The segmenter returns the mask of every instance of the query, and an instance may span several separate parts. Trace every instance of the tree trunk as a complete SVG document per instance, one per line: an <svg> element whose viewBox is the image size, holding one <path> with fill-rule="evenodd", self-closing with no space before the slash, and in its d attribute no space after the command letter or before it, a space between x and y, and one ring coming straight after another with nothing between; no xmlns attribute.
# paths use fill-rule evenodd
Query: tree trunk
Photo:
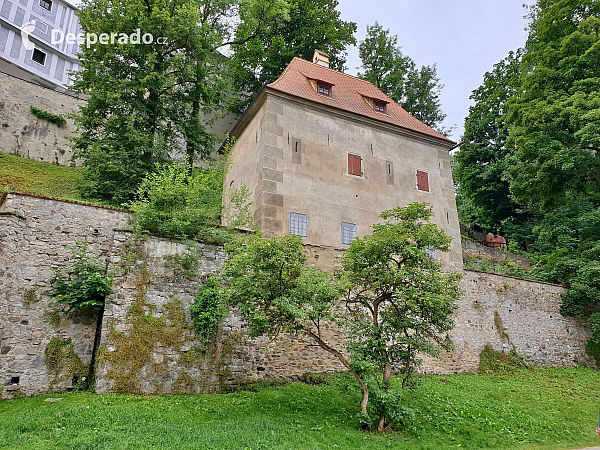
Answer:
<svg viewBox="0 0 600 450"><path fill-rule="evenodd" d="M306 333L316 341L320 347L337 357L340 361L353 375L358 382L361 388L362 394L362 399L360 405L362 413L367 414L367 406L369 398L369 394L368 389L366 385L363 381L358 373L354 370L352 368L347 358L339 351L329 346L326 342L322 340L320 336L316 334L309 330L308 329Z"/></svg>
<svg viewBox="0 0 600 450"><path fill-rule="evenodd" d="M389 389L389 384L391 380L392 372L392 367L389 362L385 364L382 372L383 374L383 382L385 390ZM388 429L385 425L385 416L380 416L377 429L381 432L385 431Z"/></svg>

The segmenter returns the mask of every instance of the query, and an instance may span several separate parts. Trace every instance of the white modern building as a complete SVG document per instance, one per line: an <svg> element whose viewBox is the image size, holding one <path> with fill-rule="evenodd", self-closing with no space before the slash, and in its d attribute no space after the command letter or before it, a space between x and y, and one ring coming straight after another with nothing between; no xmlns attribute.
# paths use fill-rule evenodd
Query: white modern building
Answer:
<svg viewBox="0 0 600 450"><path fill-rule="evenodd" d="M69 32L78 35L81 31L76 7L63 0L0 0L0 71L13 76L59 91L68 91L68 86L73 84L69 72L79 70L78 51L78 42L67 43L66 39L58 44L52 44L52 30L60 30L66 36Z"/></svg>

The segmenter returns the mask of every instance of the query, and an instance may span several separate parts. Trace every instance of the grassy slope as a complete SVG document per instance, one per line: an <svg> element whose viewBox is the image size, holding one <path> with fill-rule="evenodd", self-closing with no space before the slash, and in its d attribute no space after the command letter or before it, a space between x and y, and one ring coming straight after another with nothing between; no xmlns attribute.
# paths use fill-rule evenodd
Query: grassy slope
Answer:
<svg viewBox="0 0 600 450"><path fill-rule="evenodd" d="M82 178L83 172L82 168L68 167L37 161L0 152L0 194L5 191L12 190L72 200L81 200L78 189L78 185Z"/></svg>
<svg viewBox="0 0 600 450"><path fill-rule="evenodd" d="M600 439L594 433L600 399L600 374L586 369L538 369L505 376L459 375L445 377L425 376L419 389L409 397L416 414L402 432L375 435L358 431L355 415L358 409L356 392L342 389L339 377L336 385L315 387L297 383L253 392L240 392L224 395L150 397L74 393L62 395L64 401L47 404L42 397L0 403L0 446L7 448L53 449L132 448L207 448L296 449L339 448L381 449L502 448L573 448L600 443Z"/></svg>

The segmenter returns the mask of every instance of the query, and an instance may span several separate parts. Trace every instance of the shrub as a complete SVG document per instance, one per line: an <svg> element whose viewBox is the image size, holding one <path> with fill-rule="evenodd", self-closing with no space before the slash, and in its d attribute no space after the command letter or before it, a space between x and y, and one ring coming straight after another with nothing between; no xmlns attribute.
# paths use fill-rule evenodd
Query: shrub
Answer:
<svg viewBox="0 0 600 450"><path fill-rule="evenodd" d="M210 277L204 284L194 300L194 304L190 308L194 330L200 340L205 348L209 345L212 339L217 333L219 321L226 315L227 310L220 298L220 293L219 280L214 277Z"/></svg>
<svg viewBox="0 0 600 450"><path fill-rule="evenodd" d="M499 373L510 373L520 369L526 369L527 367L524 357L518 355L514 348L507 353L501 352L496 352L488 343L480 354L480 361L478 373L482 374Z"/></svg>
<svg viewBox="0 0 600 450"><path fill-rule="evenodd" d="M33 114L40 119L45 120L54 124L60 127L64 126L66 123L66 119L60 115L56 115L46 111L40 109L34 106L30 106L30 109Z"/></svg>
<svg viewBox="0 0 600 450"><path fill-rule="evenodd" d="M223 171L215 169L194 169L191 174L187 166L178 162L167 165L157 165L157 170L142 181L134 201L129 205L136 215L138 233L146 232L183 239L196 239L211 243L222 243L229 240L233 235L232 230L221 227Z"/></svg>
<svg viewBox="0 0 600 450"><path fill-rule="evenodd" d="M103 309L105 298L111 291L111 283L112 279L106 275L106 269L98 262L87 254L87 242L85 243L77 243L78 251L74 257L75 261L71 270L71 280L57 270L51 280L55 287L52 297L56 299L57 303L64 304L68 306L69 311L74 309L96 311Z"/></svg>

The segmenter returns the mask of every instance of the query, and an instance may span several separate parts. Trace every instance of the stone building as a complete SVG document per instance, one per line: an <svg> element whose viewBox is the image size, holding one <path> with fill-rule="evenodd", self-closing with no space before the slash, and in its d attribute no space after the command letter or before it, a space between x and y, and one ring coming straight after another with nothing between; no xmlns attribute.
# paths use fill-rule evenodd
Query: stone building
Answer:
<svg viewBox="0 0 600 450"><path fill-rule="evenodd" d="M371 225L379 221L379 214L384 210L418 201L431 204L434 214L433 220L453 238L451 253L435 256L448 265L458 268L462 267L459 224L455 202L449 151L456 144L410 115L400 106L371 83L330 69L327 55L317 50L311 62L295 57L278 79L264 87L231 131L236 140L231 152L232 165L224 180L224 202L227 207L229 194L244 185L251 191L255 221L264 232L276 235L290 233L303 236L306 244L345 248L356 238L371 233Z"/></svg>
<svg viewBox="0 0 600 450"><path fill-rule="evenodd" d="M64 0L0 0L0 72L53 89L64 92L72 82L69 72L79 70L79 61L77 57L78 45L76 41L64 39L58 43L52 44L52 33L66 37L69 33L76 35L82 32L77 15L77 8Z"/></svg>

